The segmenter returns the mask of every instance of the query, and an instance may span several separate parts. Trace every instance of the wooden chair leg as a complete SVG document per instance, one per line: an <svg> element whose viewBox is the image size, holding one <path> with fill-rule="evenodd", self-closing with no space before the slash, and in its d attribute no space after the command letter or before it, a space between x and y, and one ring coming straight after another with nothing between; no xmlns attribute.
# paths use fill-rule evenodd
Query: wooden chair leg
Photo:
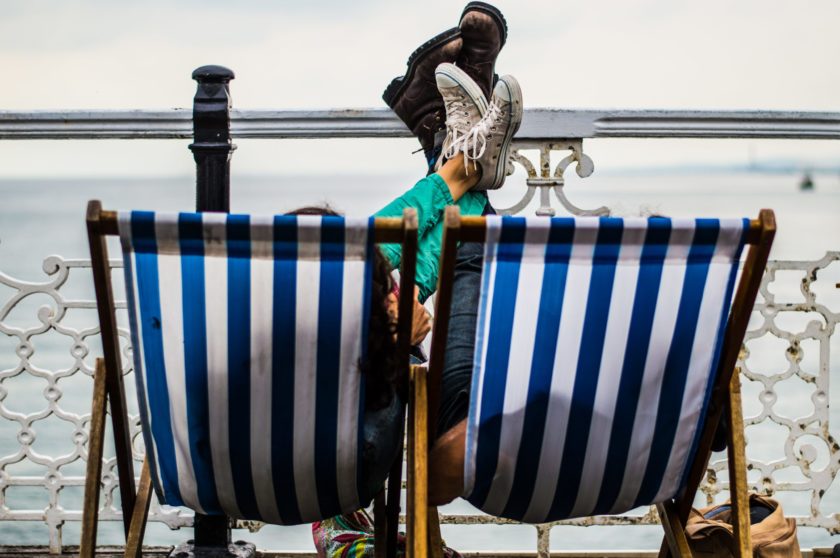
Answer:
<svg viewBox="0 0 840 558"><path fill-rule="evenodd" d="M429 506L428 511L429 549L429 556L432 558L443 558L443 543L440 528L440 522L439 513L437 507Z"/></svg>
<svg viewBox="0 0 840 558"><path fill-rule="evenodd" d="M87 225L91 258L91 268L95 289L103 352L104 369L108 371L106 386L116 453L116 463L119 481L119 491L123 513L124 533L128 535L136 494L130 430L123 378L121 371L120 345L115 311L113 289L108 256L107 241L103 226L101 203L97 200L90 200L87 210Z"/></svg>
<svg viewBox="0 0 840 558"><path fill-rule="evenodd" d="M428 502L428 453L429 449L427 424L428 420L427 380L425 368L412 365L410 372L409 422L408 499L407 520L408 524L407 537L407 549L409 558L425 558L429 557Z"/></svg>
<svg viewBox="0 0 840 558"><path fill-rule="evenodd" d="M678 558L690 558L692 555L685 534L685 530L684 526L680 520L675 506L673 501L669 500L656 506L664 530L667 543L671 556Z"/></svg>
<svg viewBox="0 0 840 558"><path fill-rule="evenodd" d="M147 456L143 464L139 483L137 497L133 511L125 548L125 558L142 558L142 545L148 517L148 513L152 494L152 488L148 458Z"/></svg>
<svg viewBox="0 0 840 558"><path fill-rule="evenodd" d="M742 411L740 376L740 370L736 368L730 383L730 394L726 411L729 419L728 463L730 486L730 495L733 513L732 518L735 546L734 555L743 558L748 558L752 556L752 546L750 532L750 514L749 497L746 474L747 468L745 452L744 422Z"/></svg>
<svg viewBox="0 0 840 558"><path fill-rule="evenodd" d="M387 523L386 514L385 493L383 488L375 497L373 502L374 524L374 558L385 558L386 554L386 544L387 530L386 525Z"/></svg>
<svg viewBox="0 0 840 558"><path fill-rule="evenodd" d="M106 372L104 360L100 358L96 360L94 376L94 385L88 449L81 538L80 545L80 558L93 558L96 548L100 492L107 400Z"/></svg>
<svg viewBox="0 0 840 558"><path fill-rule="evenodd" d="M411 511L414 509L415 489L416 491L414 470L415 456L416 452L415 447L416 442L415 437L415 405L413 400L414 394L414 372L410 369L410 377L409 398L407 414L407 437L406 460L406 505L407 513L405 514L406 534L406 545L405 554L407 558L413 558L412 542L414 539L414 523Z"/></svg>
<svg viewBox="0 0 840 558"><path fill-rule="evenodd" d="M385 554L387 558L397 558L400 508L400 499L402 491L402 475L404 448L403 431L401 428L398 456L392 465L388 480L387 498L385 502L385 539L386 543L385 550Z"/></svg>

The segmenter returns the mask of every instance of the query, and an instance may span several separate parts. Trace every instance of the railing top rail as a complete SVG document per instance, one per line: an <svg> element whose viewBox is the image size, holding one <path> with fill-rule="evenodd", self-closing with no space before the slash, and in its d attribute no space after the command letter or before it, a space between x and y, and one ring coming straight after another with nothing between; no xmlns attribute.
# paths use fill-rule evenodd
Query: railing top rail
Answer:
<svg viewBox="0 0 840 558"><path fill-rule="evenodd" d="M526 108L523 123L516 137L522 141L581 138L754 138L777 139L840 139L840 112L658 110L633 110ZM0 111L0 139L189 139L193 138L192 109L175 108L160 110L134 110ZM323 110L275 110L269 109L231 110L231 137L238 138L289 139L410 137L411 133L389 109L378 108Z"/></svg>

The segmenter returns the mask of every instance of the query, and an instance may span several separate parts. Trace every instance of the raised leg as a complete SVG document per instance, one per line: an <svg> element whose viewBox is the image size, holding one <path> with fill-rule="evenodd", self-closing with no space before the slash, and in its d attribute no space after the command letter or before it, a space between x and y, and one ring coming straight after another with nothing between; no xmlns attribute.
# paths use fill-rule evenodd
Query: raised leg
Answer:
<svg viewBox="0 0 840 558"><path fill-rule="evenodd" d="M98 524L99 501L107 400L106 372L104 359L98 358L95 365L93 399L90 426L85 488L80 549L80 558L93 558L95 552Z"/></svg>
<svg viewBox="0 0 840 558"><path fill-rule="evenodd" d="M150 475L150 470L147 456L143 464L138 489L138 493L133 512L125 549L125 558L142 558L142 545L152 493L152 487Z"/></svg>
<svg viewBox="0 0 840 558"><path fill-rule="evenodd" d="M740 375L740 369L736 368L730 383L730 393L726 411L729 419L728 464L730 483L730 492L733 514L732 518L734 531L735 555L744 558L752 557L752 547L750 533L750 517L749 498L746 475L747 467L745 451L744 424L742 410Z"/></svg>

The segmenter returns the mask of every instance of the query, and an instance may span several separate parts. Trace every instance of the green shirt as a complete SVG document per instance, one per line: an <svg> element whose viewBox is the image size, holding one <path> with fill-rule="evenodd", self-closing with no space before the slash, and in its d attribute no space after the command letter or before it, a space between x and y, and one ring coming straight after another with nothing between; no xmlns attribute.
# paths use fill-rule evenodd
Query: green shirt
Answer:
<svg viewBox="0 0 840 558"><path fill-rule="evenodd" d="M415 281L419 289L419 299L422 304L436 290L443 229L443 218L445 207L449 205L458 205L463 216L479 216L483 214L487 200L485 192L469 191L455 203L444 180L437 174L432 174L417 182L412 188L391 202L374 215L378 217L402 217L403 209L410 207L417 209L418 225L418 251ZM401 246L397 244L381 244L380 249L393 268L398 268L401 260Z"/></svg>

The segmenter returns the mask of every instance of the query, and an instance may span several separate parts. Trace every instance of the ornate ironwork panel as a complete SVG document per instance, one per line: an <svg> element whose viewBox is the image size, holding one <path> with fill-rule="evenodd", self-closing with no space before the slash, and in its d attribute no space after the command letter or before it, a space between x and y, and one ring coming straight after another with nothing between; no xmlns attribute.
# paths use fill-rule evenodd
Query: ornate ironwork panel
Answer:
<svg viewBox="0 0 840 558"><path fill-rule="evenodd" d="M23 281L0 272L0 343L0 382L0 521L16 520L45 522L49 528L51 553L61 552L61 528L64 521L81 521L81 498L87 454L94 359L102 354L93 296L78 298L71 292L91 291L90 262L52 256L43 261L43 271L47 277L44 281ZM104 459L102 478L104 496L99 517L103 520L121 520L118 504L116 460L113 454ZM151 520L165 522L171 529L191 525L192 515L176 508L162 508L154 503ZM41 510L18 508L16 491L22 490L32 500L35 486L45 492L47 505ZM131 429L135 460L142 462L144 451L136 402L132 402ZM132 375L130 337L124 326L120 331L125 375ZM111 261L115 286L121 279L121 262ZM118 301L118 314L124 314L125 301ZM126 384L132 394L133 380Z"/></svg>

